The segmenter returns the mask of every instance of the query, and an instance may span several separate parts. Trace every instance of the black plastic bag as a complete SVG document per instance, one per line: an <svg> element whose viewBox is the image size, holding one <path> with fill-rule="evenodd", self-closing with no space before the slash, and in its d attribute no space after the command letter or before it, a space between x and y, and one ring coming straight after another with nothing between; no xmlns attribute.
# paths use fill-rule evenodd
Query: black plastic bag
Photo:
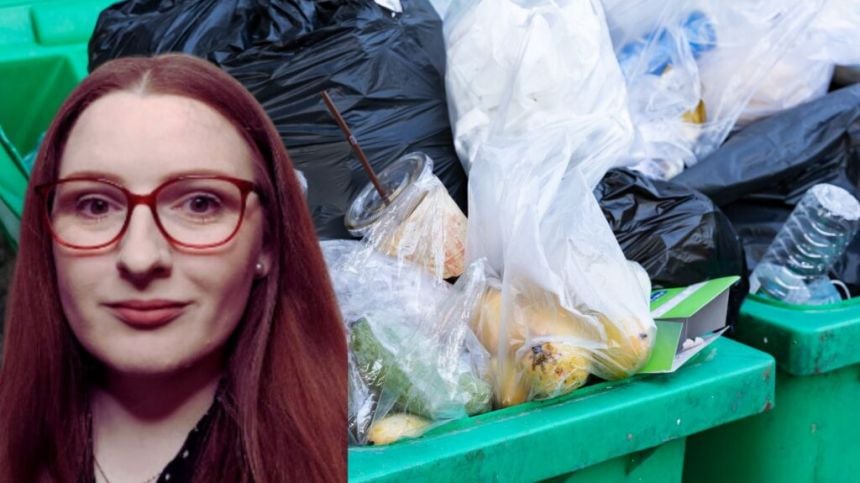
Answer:
<svg viewBox="0 0 860 483"><path fill-rule="evenodd" d="M637 172L624 169L615 169L609 171L596 188L595 193L601 208L627 258L641 264L649 274L654 284L665 287L683 286L718 277L743 274L743 247L729 220L708 197L694 190L672 182L650 179Z"/></svg>
<svg viewBox="0 0 860 483"><path fill-rule="evenodd" d="M624 169L609 170L595 189L595 195L626 257L641 264L648 273L655 287L680 287L724 276L745 275L743 244L728 219L708 197L690 188L668 181L650 179L637 172ZM748 291L748 283L745 279L731 288L729 324L733 323L742 300Z"/></svg>
<svg viewBox="0 0 860 483"><path fill-rule="evenodd" d="M466 208L466 176L454 152L444 89L445 55L441 20L427 0L402 0L403 13L395 13L370 1L322 1L208 0L196 2L178 2L167 0L131 0L110 6L100 16L89 46L90 70L115 57L182 51L208 59L235 77L253 93L273 119L297 169L302 170L308 181L308 202L321 238L348 238L342 219L351 199L369 181L318 94L327 89L377 172L407 152L422 151L434 160L434 171L462 210Z"/></svg>
<svg viewBox="0 0 860 483"><path fill-rule="evenodd" d="M732 137L718 150L672 180L701 191L718 203L734 225L745 245L748 268L752 270L804 193L816 183L831 183L844 188L859 198L858 179L860 172L860 84L833 92L824 97L752 124ZM831 275L845 282L854 296L860 294L860 238L855 238L842 259L836 264Z"/></svg>

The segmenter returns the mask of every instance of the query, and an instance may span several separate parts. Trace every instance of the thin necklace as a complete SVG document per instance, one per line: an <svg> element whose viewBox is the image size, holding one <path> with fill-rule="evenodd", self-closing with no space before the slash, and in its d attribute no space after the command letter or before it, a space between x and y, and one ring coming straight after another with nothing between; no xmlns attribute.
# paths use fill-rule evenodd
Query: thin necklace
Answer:
<svg viewBox="0 0 860 483"><path fill-rule="evenodd" d="M103 469L96 458L94 456L93 458L96 468L106 483L111 483L110 479L108 478ZM151 483L156 482L161 473L160 471L158 474L143 481L143 483Z"/></svg>

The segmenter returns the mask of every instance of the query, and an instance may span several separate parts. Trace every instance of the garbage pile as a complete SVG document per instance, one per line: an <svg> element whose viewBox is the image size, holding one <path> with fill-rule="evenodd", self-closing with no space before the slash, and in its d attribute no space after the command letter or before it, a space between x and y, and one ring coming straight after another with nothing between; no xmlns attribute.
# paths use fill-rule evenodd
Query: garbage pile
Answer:
<svg viewBox="0 0 860 483"><path fill-rule="evenodd" d="M847 83L860 63L860 5L850 0L756 0L748 3L711 0L569 0L564 2L503 0L295 1L282 3L236 0L213 2L128 0L109 7L101 14L89 47L90 69L114 57L180 51L204 57L239 79L266 108L306 183L308 206L314 218L341 310L350 348L349 433L351 445L384 444L419 435L445 422L531 401L565 395L593 381L622 379L635 375L650 358L657 330L649 308L652 288L680 287L733 274L745 277L732 291L730 320L748 291L793 303L833 303L860 293L860 242L855 237L860 217L860 140L860 85L829 92L834 74ZM328 91L369 163L360 163L319 94Z"/></svg>

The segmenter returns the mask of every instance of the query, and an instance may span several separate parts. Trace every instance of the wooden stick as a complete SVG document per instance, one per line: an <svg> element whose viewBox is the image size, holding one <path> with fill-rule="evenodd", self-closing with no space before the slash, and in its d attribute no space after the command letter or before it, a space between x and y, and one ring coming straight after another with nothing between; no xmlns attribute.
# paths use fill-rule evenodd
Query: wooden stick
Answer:
<svg viewBox="0 0 860 483"><path fill-rule="evenodd" d="M346 137L347 141L350 145L359 159L371 182L381 197L385 205L389 205L390 201L381 184L376 174L363 151L351 131L348 125L336 107L332 99L326 91L322 91L321 95L327 107Z"/></svg>

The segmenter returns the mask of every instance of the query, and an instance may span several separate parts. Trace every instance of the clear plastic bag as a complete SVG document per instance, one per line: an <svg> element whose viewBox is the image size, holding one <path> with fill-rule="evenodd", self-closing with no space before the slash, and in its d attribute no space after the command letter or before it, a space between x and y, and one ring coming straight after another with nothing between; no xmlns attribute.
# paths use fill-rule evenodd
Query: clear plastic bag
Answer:
<svg viewBox="0 0 860 483"><path fill-rule="evenodd" d="M492 0L461 3L450 8L445 27L449 55L448 94L461 158L470 164L467 260L477 265L484 258L487 265L489 287L471 324L490 354L497 404L506 406L567 393L584 384L589 374L615 380L633 374L648 358L656 330L648 308L650 285L642 268L626 260L591 191L609 167L614 165L631 144L633 130L628 117L624 82L613 54L600 3L594 1L532 2L526 8L522 2ZM486 118L480 125L464 125L463 119L476 112Z"/></svg>
<svg viewBox="0 0 860 483"><path fill-rule="evenodd" d="M719 147L729 134L750 100L763 83L773 68L814 17L823 0L755 0L740 2L716 0L604 0L616 53L623 68L629 93L631 117L637 129L637 138L628 160L635 168L652 177L669 179Z"/></svg>
<svg viewBox="0 0 860 483"><path fill-rule="evenodd" d="M468 171L480 147L492 130L524 136L567 123L573 117L602 124L593 133L612 139L618 149L626 149L632 127L626 109L627 98L624 82L612 53L612 48L599 2L594 0L520 2L516 0L467 0L451 3L444 23L447 57L446 81L449 109L455 144L460 160ZM595 165L595 173L612 167ZM603 157L608 161L616 161L610 157Z"/></svg>
<svg viewBox="0 0 860 483"><path fill-rule="evenodd" d="M465 276L453 287L420 267L379 253L366 243L355 241L323 241L321 244L348 332L350 346L349 373L349 430L351 444L385 443L407 436L417 436L430 425L490 410L493 390L488 382L488 356L469 327L478 300L483 292L482 278Z"/></svg>
<svg viewBox="0 0 860 483"><path fill-rule="evenodd" d="M753 121L821 97L827 93L833 76L835 65L848 65L860 63L860 9L860 3L855 0L824 0L823 5L804 32L797 38L790 49L768 73L765 79L738 120L738 126L743 126Z"/></svg>

